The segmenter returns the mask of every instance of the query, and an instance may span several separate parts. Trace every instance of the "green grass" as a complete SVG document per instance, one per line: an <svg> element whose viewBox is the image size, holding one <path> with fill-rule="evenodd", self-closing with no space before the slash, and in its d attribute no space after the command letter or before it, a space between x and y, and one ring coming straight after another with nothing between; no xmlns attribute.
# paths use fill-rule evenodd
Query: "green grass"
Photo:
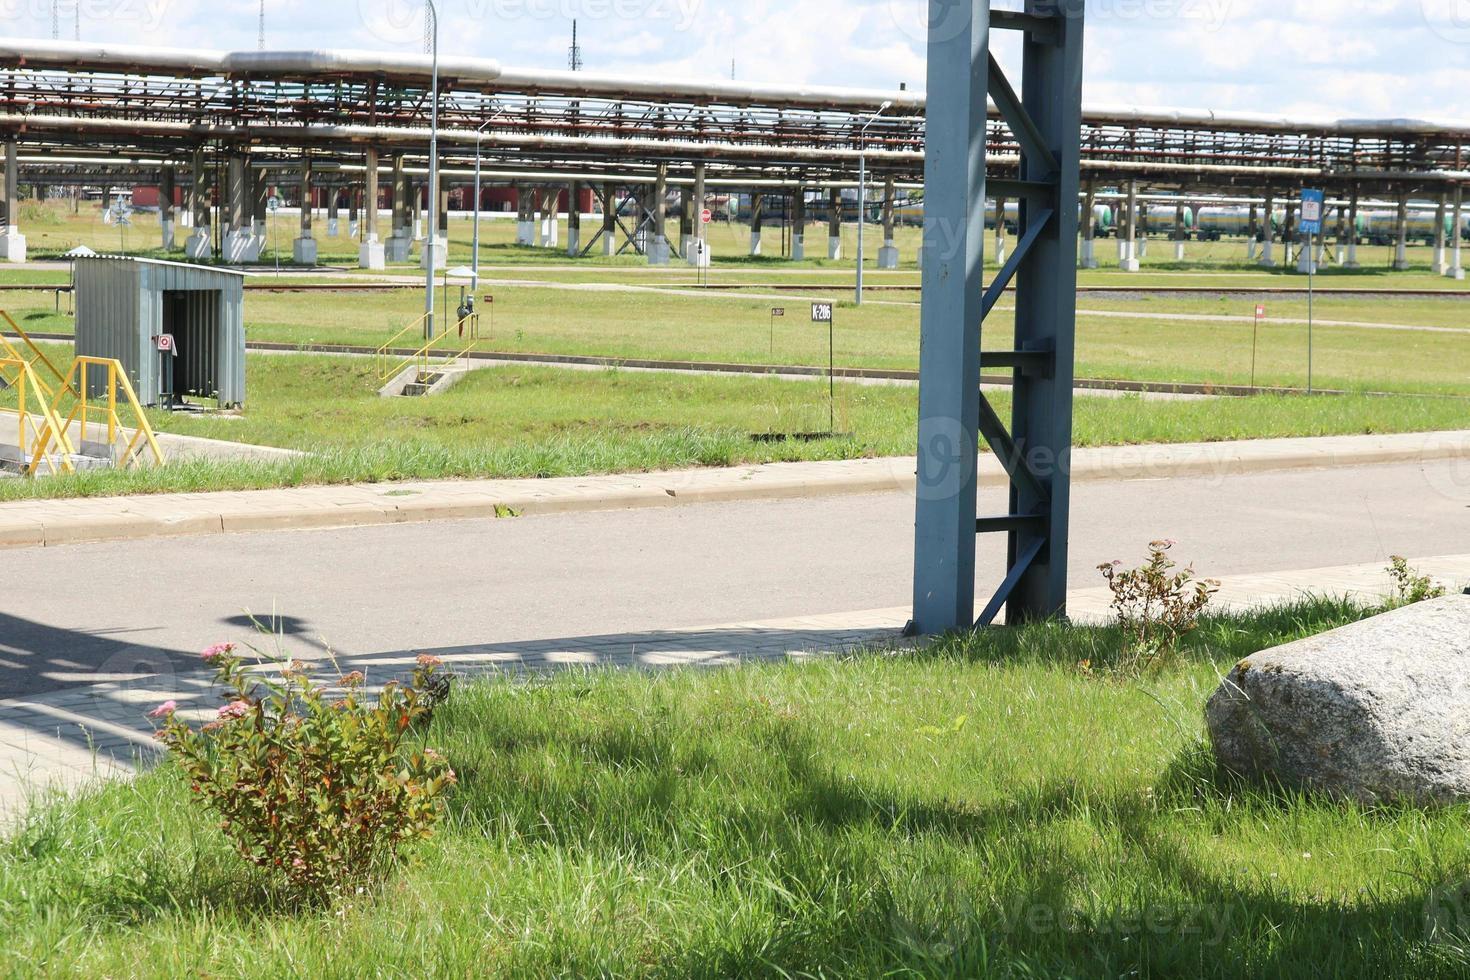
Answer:
<svg viewBox="0 0 1470 980"><path fill-rule="evenodd" d="M450 477L545 477L794 460L824 460L912 454L914 450L917 390L911 386L837 385L836 438L772 442L754 438L765 434L828 432L826 381L787 381L756 377L716 377L609 370L579 371L534 366L481 369L433 399L379 399L371 359L285 354L252 356L247 360L249 397L243 418L151 414L159 431L306 450L310 457L278 462L175 461L161 470L89 471L70 477L0 481L0 499L230 489ZM1082 446L1439 430L1465 426L1465 405L1457 399L1355 396L1308 398L1288 396L1184 401L1078 396L1075 409L1075 439ZM990 396L1003 418L1009 415L1010 398L1004 390ZM0 394L0 406L13 404L13 395Z"/></svg>
<svg viewBox="0 0 1470 980"><path fill-rule="evenodd" d="M1470 876L1467 808L1363 807L1240 782L1215 767L1204 745L1200 707L1231 662L1262 647L1351 621L1364 611L1328 600L1207 622L1178 666L1138 679L1098 671L1119 646L1113 631L1044 625L944 642L923 652L716 671L591 673L464 686L436 717L427 741L444 748L461 778L441 830L380 890L337 912L292 909L234 855L173 768L37 808L0 847L0 973L17 976L518 976L757 977L827 976L1462 977L1470 967L1467 941L1427 942L1424 911L1435 891Z"/></svg>

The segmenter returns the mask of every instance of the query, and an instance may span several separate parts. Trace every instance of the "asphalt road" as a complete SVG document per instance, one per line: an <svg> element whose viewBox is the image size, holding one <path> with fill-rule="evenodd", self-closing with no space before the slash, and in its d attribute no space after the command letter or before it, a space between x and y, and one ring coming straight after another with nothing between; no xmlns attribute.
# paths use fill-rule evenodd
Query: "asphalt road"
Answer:
<svg viewBox="0 0 1470 980"><path fill-rule="evenodd" d="M718 504L491 521L448 522L324 531L287 531L15 550L0 553L0 698L43 692L120 674L198 665L196 651L214 641L252 637L251 616L276 624L282 648L300 656L324 650L363 654L688 627L905 605L910 601L912 501L897 493L807 500ZM1206 574L1256 573L1385 560L1393 552L1419 557L1470 552L1470 477L1463 462L1280 472L1230 478L1085 483L1075 486L1071 568L1074 586L1100 584L1094 565L1114 558L1135 561L1153 537L1176 537L1179 556ZM982 538L981 585L993 587L1001 569L1003 541ZM999 491L988 491L981 512L1004 510Z"/></svg>

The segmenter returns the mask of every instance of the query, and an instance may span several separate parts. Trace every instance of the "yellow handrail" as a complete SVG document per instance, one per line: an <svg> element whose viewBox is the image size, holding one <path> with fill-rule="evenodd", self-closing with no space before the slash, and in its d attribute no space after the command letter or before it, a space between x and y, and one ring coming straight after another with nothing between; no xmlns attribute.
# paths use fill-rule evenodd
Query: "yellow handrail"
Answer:
<svg viewBox="0 0 1470 980"><path fill-rule="evenodd" d="M38 362L44 364L51 374L62 387L68 387L67 379L56 367L26 332L6 311L0 309L0 315L15 333L31 351L33 356L26 359L0 332L0 350L10 357L25 360L33 367ZM40 389L49 396L51 392L50 386L41 381L38 374L35 379L40 385Z"/></svg>
<svg viewBox="0 0 1470 980"><path fill-rule="evenodd" d="M407 359L391 370L388 369L389 358L393 356L390 351L403 337L411 332L422 333L429 314L425 313L396 333L389 340L379 347L376 353L376 361L379 379L385 381L402 371L407 365Z"/></svg>
<svg viewBox="0 0 1470 980"><path fill-rule="evenodd" d="M47 398L49 392L36 374L30 362L20 357L0 357L0 369L14 369L16 378L10 384L17 389L18 435L18 450L23 464L27 456L27 432L28 426L34 439L30 462L25 464L27 475L33 475L44 460L51 475L75 471L71 459L74 449ZM36 421L28 403L32 388L37 394L41 424ZM46 454L46 450L54 437L61 453L59 461Z"/></svg>
<svg viewBox="0 0 1470 980"><path fill-rule="evenodd" d="M479 313L471 313L460 319L452 329L441 332L408 355L404 356L389 370L383 370L382 365L386 364L386 359L380 360L379 379L385 381L396 376L417 362L420 373L427 373L433 368L447 365L465 357L479 340ZM444 351L435 349L446 346L445 342L457 337L469 341L463 348L456 346ZM440 361L432 360L440 353L444 358Z"/></svg>
<svg viewBox="0 0 1470 980"><path fill-rule="evenodd" d="M81 355L76 357L65 380L66 387L57 392L51 407L51 429L44 434L31 468L33 474L40 455L47 446L52 433L62 446L71 447L70 431L73 424L78 422L78 441L85 443L89 423L88 368L104 368L107 373L105 392L106 403L102 421L107 425L107 444L110 453L115 447L122 424L117 410L119 389L137 421L133 433L123 446L120 463L124 467L139 466L144 446L151 451L156 465L163 465L165 457L122 364L115 359ZM63 415L62 409L68 394L75 398L70 410Z"/></svg>

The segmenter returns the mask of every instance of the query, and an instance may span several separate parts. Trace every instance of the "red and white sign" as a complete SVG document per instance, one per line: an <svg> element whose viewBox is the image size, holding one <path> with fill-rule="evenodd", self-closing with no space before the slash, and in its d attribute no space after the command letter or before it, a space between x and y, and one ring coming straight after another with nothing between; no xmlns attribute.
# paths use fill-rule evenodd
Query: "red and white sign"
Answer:
<svg viewBox="0 0 1470 980"><path fill-rule="evenodd" d="M172 334L162 334L154 338L157 350L161 353L176 353L175 342Z"/></svg>
<svg viewBox="0 0 1470 980"><path fill-rule="evenodd" d="M709 209L704 209L701 213L701 220L703 224L709 224L712 220L712 211Z"/></svg>
<svg viewBox="0 0 1470 980"><path fill-rule="evenodd" d="M1266 315L1266 306L1263 304L1257 304L1255 314L1256 318L1264 318Z"/></svg>

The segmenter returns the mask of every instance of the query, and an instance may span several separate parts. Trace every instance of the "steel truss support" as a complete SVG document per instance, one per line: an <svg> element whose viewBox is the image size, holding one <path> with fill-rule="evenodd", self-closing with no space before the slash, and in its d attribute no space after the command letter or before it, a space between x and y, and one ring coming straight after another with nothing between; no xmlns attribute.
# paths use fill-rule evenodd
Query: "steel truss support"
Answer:
<svg viewBox="0 0 1470 980"><path fill-rule="evenodd" d="M930 7L923 291L921 322L920 404L913 633L930 634L990 625L1004 608L1010 623L1065 614L1076 275L1077 197L1079 189L1083 0L1026 0L1024 13L990 12L988 0L935 0ZM1020 200L1017 247L987 289L982 278L987 93L1019 141L1022 156L1016 180L990 180L989 193ZM984 363L1014 371L1013 411L1009 430L980 391L982 322L1010 283L1016 286L1015 342L1009 352L984 354ZM1006 575L977 619L975 612L976 535L990 531L1008 535ZM977 517L979 437L983 436L1009 476L1008 511L997 517ZM988 48L991 27L1023 32L1022 87L1018 96Z"/></svg>

